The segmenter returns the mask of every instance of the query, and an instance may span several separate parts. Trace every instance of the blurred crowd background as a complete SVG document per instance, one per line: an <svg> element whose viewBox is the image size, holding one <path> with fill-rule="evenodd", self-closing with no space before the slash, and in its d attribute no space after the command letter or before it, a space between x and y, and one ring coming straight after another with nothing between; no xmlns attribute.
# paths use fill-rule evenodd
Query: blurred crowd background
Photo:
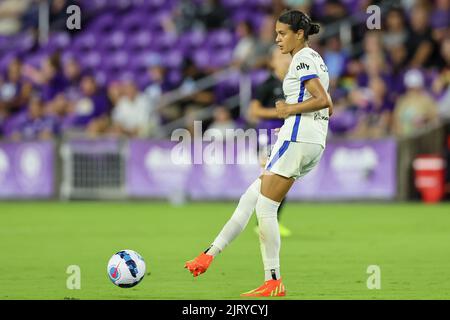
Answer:
<svg viewBox="0 0 450 320"><path fill-rule="evenodd" d="M375 139L388 136L409 137L450 118L450 35L449 30L450 0L429 0L380 1L362 0L331 1L319 0L87 0L49 0L49 33L45 40L39 30L39 0L0 0L0 139L15 141L58 138L64 135L134 137L156 137L165 125L173 123L190 130L201 112L210 111L204 128L246 128L255 126L255 120L250 117L245 106L229 107L226 99L239 93L241 75L249 75L252 95L271 73L270 54L275 40L274 21L284 9L301 9L322 25L320 34L310 38L310 45L322 55L328 67L331 82L330 91L336 107L330 121L330 137ZM368 30L366 7L375 4L381 7L381 30ZM75 4L81 8L81 30L68 30L66 24L68 16L67 8ZM237 71L238 77L232 72L225 80L204 88L200 86L201 80L230 68Z"/></svg>

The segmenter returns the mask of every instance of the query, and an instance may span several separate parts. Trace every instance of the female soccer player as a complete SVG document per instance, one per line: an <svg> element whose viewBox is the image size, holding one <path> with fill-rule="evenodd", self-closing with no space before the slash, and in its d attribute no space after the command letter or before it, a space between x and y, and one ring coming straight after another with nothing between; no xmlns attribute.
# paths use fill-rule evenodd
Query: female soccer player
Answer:
<svg viewBox="0 0 450 320"><path fill-rule="evenodd" d="M279 119L275 106L276 101L284 98L282 86L282 82L289 68L292 59L291 55L283 54L277 45L273 45L268 56L268 66L270 67L271 73L267 79L257 87L254 98L251 101L249 107L249 118L257 121L257 130L269 130L268 135L259 134L258 143L261 167L265 168L267 161L267 156L269 151L269 147L276 141L272 139L272 131L279 128L283 125L284 119ZM282 210L285 204L285 198L279 205L277 216L280 234L281 237L287 237L291 235L291 231L280 222ZM259 228L257 225L254 230L259 235Z"/></svg>
<svg viewBox="0 0 450 320"><path fill-rule="evenodd" d="M287 101L277 101L276 106L278 116L285 119L263 174L257 179L252 184L241 197L238 205L233 214L209 248L194 259L186 262L185 266L195 277L205 272L214 258L235 238L243 231L255 209L260 229L260 242L265 274L264 285L241 295L254 297L277 296L285 296L286 292L280 273L279 253L281 244L277 218L277 209L296 179L302 177L316 166L324 151L328 125L328 118L332 109L332 102L327 92L329 83L327 68L320 55L308 46L308 37L319 32L319 25L313 23L307 15L299 11L292 10L281 14L276 23L276 43L284 54L289 53L293 58L283 82L283 90Z"/></svg>

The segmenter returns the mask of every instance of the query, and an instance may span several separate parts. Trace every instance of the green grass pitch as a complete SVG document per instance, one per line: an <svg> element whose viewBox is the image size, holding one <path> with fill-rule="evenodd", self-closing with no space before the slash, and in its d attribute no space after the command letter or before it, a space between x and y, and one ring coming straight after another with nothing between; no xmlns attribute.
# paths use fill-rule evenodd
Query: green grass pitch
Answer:
<svg viewBox="0 0 450 320"><path fill-rule="evenodd" d="M192 258L208 246L233 212L235 203L193 203L179 208L157 202L131 202L0 202L0 248L2 259L0 266L0 299L240 299L239 294L259 286L264 281L258 239L253 230L255 222L254 216L247 228L213 263L206 273L194 279L183 266L185 261ZM450 299L450 206L446 204L427 206L419 204L318 204L287 203L282 218L283 223L291 228L294 234L291 238L282 238L281 259L281 271L287 291L286 299ZM146 261L149 274L134 288L124 289L114 286L107 277L106 264L111 255L121 249L132 249L142 254ZM81 269L81 290L66 289L66 270L69 265L78 265ZM378 265L381 271L381 290L369 290L366 285L368 265Z"/></svg>

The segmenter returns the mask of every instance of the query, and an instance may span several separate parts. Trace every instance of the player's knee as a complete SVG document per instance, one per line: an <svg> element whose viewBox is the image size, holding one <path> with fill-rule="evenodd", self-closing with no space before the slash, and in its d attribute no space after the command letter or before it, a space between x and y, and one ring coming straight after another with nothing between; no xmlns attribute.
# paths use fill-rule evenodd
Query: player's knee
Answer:
<svg viewBox="0 0 450 320"><path fill-rule="evenodd" d="M265 218L276 218L277 216L278 206L279 208L280 203L270 199L262 195L261 194L258 198L256 205L256 214L258 218L258 219Z"/></svg>

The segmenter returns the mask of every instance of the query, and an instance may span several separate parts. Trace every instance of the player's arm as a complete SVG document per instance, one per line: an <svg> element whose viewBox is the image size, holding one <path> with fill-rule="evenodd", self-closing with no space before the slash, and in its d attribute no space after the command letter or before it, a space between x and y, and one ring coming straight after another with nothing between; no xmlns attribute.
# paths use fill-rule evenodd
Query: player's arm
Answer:
<svg viewBox="0 0 450 320"><path fill-rule="evenodd" d="M255 99L251 101L249 109L249 115L253 117L259 118L268 119L278 118L276 108L264 108L260 102L260 101Z"/></svg>
<svg viewBox="0 0 450 320"><path fill-rule="evenodd" d="M331 95L328 93L327 92L329 107L328 105L329 112L328 110L330 118L333 113L333 109L334 105L332 99L331 100Z"/></svg>
<svg viewBox="0 0 450 320"><path fill-rule="evenodd" d="M282 101L278 101L276 104L277 113L279 118L284 118L301 113L305 113L317 111L326 108L332 107L332 103L331 98L326 91L318 78L313 78L305 81L305 86L308 91L311 95L311 98L299 103L293 104L287 104Z"/></svg>

